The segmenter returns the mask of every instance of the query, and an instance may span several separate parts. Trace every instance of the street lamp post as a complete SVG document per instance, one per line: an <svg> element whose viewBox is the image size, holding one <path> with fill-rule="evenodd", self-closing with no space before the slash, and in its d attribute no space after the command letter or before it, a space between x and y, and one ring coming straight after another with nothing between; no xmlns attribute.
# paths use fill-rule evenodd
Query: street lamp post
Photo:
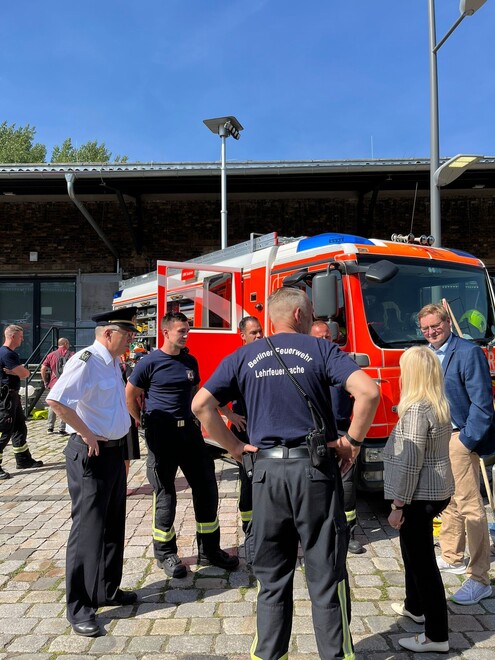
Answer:
<svg viewBox="0 0 495 660"><path fill-rule="evenodd" d="M232 116L223 117L203 120L204 124L214 133L218 134L221 139L221 249L227 248L227 197L226 174L226 139L230 136L237 140L240 138L240 132L243 128L236 118Z"/></svg>
<svg viewBox="0 0 495 660"><path fill-rule="evenodd" d="M431 233L435 238L435 245L440 247L442 242L441 227L440 190L438 173L439 167L439 123L438 100L437 53L439 49L467 15L471 17L487 0L460 0L460 16L443 38L437 44L436 39L435 10L435 0L428 0L429 27L430 67L430 213ZM464 170L459 168L457 176Z"/></svg>

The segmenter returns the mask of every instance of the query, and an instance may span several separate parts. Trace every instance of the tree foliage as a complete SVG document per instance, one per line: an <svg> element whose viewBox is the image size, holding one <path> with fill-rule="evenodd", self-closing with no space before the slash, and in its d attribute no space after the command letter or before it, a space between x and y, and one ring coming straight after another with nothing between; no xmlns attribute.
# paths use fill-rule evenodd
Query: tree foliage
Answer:
<svg viewBox="0 0 495 660"><path fill-rule="evenodd" d="M32 143L37 129L28 125L16 128L16 124L8 125L5 120L0 126L0 162L12 164L25 163L44 163L46 156L46 147L40 143Z"/></svg>
<svg viewBox="0 0 495 660"><path fill-rule="evenodd" d="M127 156L115 156L112 161L112 155L104 143L99 144L96 140L87 142L79 147L73 146L71 138L67 138L60 146L55 146L53 149L50 162L55 163L82 163L80 162L93 163L127 162Z"/></svg>
<svg viewBox="0 0 495 660"><path fill-rule="evenodd" d="M0 126L0 163L11 164L45 163L47 150L45 145L33 142L36 132L36 128L29 125L16 128L16 124L8 125L5 120ZM73 145L71 138L67 138L62 144L53 148L50 162L55 163L126 163L129 157L117 155L112 158L112 154L106 147L104 143L98 144L97 140L89 141L78 147Z"/></svg>

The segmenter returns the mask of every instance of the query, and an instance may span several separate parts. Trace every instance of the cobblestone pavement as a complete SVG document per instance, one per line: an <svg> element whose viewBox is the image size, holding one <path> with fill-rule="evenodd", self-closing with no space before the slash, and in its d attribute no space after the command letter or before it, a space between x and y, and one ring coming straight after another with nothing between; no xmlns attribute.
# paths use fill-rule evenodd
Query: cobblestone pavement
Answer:
<svg viewBox="0 0 495 660"><path fill-rule="evenodd" d="M101 657L105 658L171 660L247 660L255 626L255 593L254 578L244 562L242 544L239 550L241 564L239 570L229 574L213 567L196 567L195 562L195 524L189 488L184 478L178 477L178 507L176 525L180 554L191 569L184 580L168 579L154 562L150 535L151 491L146 479L144 459L132 462L129 481L133 494L128 498L125 559L123 587L138 590L139 601L132 606L100 609L99 618L104 634L96 639L74 635L65 617L64 570L65 545L70 526L70 507L62 451L67 438L46 434L46 420L28 421L30 447L35 458L45 460L42 469L16 471L11 445L4 452L4 466L11 474L11 480L0 481L0 658L72 659ZM421 628L409 620L395 616L390 604L403 598L403 575L397 534L386 525L387 507L379 495L360 496L358 508L360 524L359 539L365 544L366 553L348 559L353 605L352 629L358 658L377 660L412 658L412 654L399 649L397 639L407 633L421 632ZM495 598L489 598L477 605L464 607L449 603L451 652L444 657L483 660L492 660L495 656ZM237 511L237 469L228 462L218 459L216 465L221 501L219 514L224 548L232 552L243 541ZM318 656L312 629L310 604L301 567L296 572L294 588L295 608L290 654L291 660L316 660ZM444 574L445 589L452 594L463 580L461 576ZM434 654L423 654L426 660Z"/></svg>

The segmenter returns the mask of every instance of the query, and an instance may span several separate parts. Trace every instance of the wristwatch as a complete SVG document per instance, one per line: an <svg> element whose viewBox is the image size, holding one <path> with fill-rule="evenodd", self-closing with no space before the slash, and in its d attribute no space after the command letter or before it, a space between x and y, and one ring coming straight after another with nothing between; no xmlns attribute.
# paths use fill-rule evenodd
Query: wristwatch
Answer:
<svg viewBox="0 0 495 660"><path fill-rule="evenodd" d="M347 433L345 433L345 437L350 444L355 447L360 447L362 446L362 442L358 441L353 438Z"/></svg>
<svg viewBox="0 0 495 660"><path fill-rule="evenodd" d="M391 506L392 511L394 511L403 510L403 509L405 505L399 506L395 505L392 501Z"/></svg>

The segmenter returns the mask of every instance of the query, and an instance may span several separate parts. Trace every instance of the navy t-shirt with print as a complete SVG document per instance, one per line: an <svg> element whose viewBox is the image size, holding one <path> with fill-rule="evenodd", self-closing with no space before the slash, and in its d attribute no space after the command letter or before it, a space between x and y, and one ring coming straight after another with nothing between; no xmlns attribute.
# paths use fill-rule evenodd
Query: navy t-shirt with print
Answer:
<svg viewBox="0 0 495 660"><path fill-rule="evenodd" d="M169 355L160 350L156 350L141 359L136 365L128 380L133 385L145 391L145 409L148 414L155 412L166 413L176 419L187 419L192 417L191 404L193 389L200 381L197 359L183 350L179 355Z"/></svg>
<svg viewBox="0 0 495 660"><path fill-rule="evenodd" d="M304 443L306 434L314 425L307 405L275 357L266 341L259 340L241 348L224 359L204 387L223 405L242 396L246 404L247 416L247 432L249 443L262 449L280 445L296 446ZM289 369L324 418L328 441L338 437L331 406L329 385L344 385L348 377L359 368L354 361L335 344L306 335L295 333L282 333L272 336L271 340Z"/></svg>
<svg viewBox="0 0 495 660"><path fill-rule="evenodd" d="M22 364L20 358L16 351L13 350L6 346L0 346L0 385L4 385L7 384L10 389L19 390L21 379L17 376L13 375L9 375L4 372L4 367L11 370Z"/></svg>

